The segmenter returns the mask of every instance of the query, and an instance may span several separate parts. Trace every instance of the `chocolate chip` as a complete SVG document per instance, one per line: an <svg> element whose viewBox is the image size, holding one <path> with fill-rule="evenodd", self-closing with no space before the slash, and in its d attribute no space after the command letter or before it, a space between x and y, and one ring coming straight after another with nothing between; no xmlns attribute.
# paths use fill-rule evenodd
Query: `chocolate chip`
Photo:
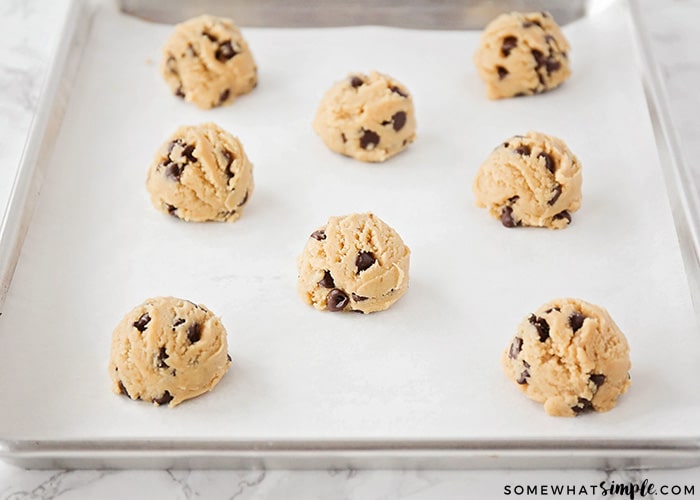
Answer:
<svg viewBox="0 0 700 500"><path fill-rule="evenodd" d="M544 65L545 65L546 61L543 53L537 49L533 49L532 48L531 53L536 62L536 67L538 68Z"/></svg>
<svg viewBox="0 0 700 500"><path fill-rule="evenodd" d="M168 355L165 347L161 347L158 356L158 362L157 367L160 368L169 368L169 365L164 361L169 358L169 355Z"/></svg>
<svg viewBox="0 0 700 500"><path fill-rule="evenodd" d="M531 153L531 148L527 145L522 145L520 146L513 151L516 153L525 156L529 156Z"/></svg>
<svg viewBox="0 0 700 500"><path fill-rule="evenodd" d="M570 224L572 219L571 214L567 211L565 210L553 216L553 220L555 220L566 219L568 224Z"/></svg>
<svg viewBox="0 0 700 500"><path fill-rule="evenodd" d="M515 94L514 97L523 97L527 95L527 94L523 92L519 92Z"/></svg>
<svg viewBox="0 0 700 500"><path fill-rule="evenodd" d="M555 41L555 40L554 36L553 36L549 34L545 35L545 41L549 44L550 44Z"/></svg>
<svg viewBox="0 0 700 500"><path fill-rule="evenodd" d="M545 311L546 314L548 314L555 310L555 311L559 312L560 310L560 308L558 307L554 307Z"/></svg>
<svg viewBox="0 0 700 500"><path fill-rule="evenodd" d="M399 111L392 116L393 128L397 132L401 130L404 126L406 122L406 113L403 111Z"/></svg>
<svg viewBox="0 0 700 500"><path fill-rule="evenodd" d="M197 53L191 43L188 43L186 50L186 54L191 57L193 57L197 56Z"/></svg>
<svg viewBox="0 0 700 500"><path fill-rule="evenodd" d="M593 406L591 401L587 399L579 397L577 405L571 408L576 415L593 410Z"/></svg>
<svg viewBox="0 0 700 500"><path fill-rule="evenodd" d="M229 179L235 176L234 172L231 169L234 159L234 155L229 150L225 149L222 151L222 155L226 161L225 170L226 173Z"/></svg>
<svg viewBox="0 0 700 500"><path fill-rule="evenodd" d="M190 343L193 344L197 342L201 339L201 324L194 321L189 327L187 333L187 337Z"/></svg>
<svg viewBox="0 0 700 500"><path fill-rule="evenodd" d="M330 312L337 312L342 310L346 307L349 302L348 297L346 293L339 289L334 289L329 292L327 299L327 306Z"/></svg>
<svg viewBox="0 0 700 500"><path fill-rule="evenodd" d="M353 76L350 81L350 83L351 87L356 88L357 88L363 85L364 83L364 81L360 78L356 76Z"/></svg>
<svg viewBox="0 0 700 500"><path fill-rule="evenodd" d="M545 319L531 314L528 319L529 323L533 325L539 334L539 338L540 342L544 342L550 337L549 332L550 330L549 325Z"/></svg>
<svg viewBox="0 0 700 500"><path fill-rule="evenodd" d="M174 328L184 323L185 323L186 320L183 318L177 318L173 323L173 328Z"/></svg>
<svg viewBox="0 0 700 500"><path fill-rule="evenodd" d="M505 68L502 66L497 66L497 70L499 78L499 80L503 80L509 73L509 71Z"/></svg>
<svg viewBox="0 0 700 500"><path fill-rule="evenodd" d="M319 286L326 288L331 288L329 289L335 288L335 284L331 274L330 271L326 270L325 272L324 270L324 276L318 283Z"/></svg>
<svg viewBox="0 0 700 500"><path fill-rule="evenodd" d="M237 213L235 212L238 212L234 209L235 210L223 210L218 212L217 214L217 218L220 219L227 219Z"/></svg>
<svg viewBox="0 0 700 500"><path fill-rule="evenodd" d="M525 368L529 369L530 367L530 365L527 361L523 360L523 364Z"/></svg>
<svg viewBox="0 0 700 500"><path fill-rule="evenodd" d="M168 214L174 217L179 218L177 214L176 215L177 207L174 206L166 203Z"/></svg>
<svg viewBox="0 0 700 500"><path fill-rule="evenodd" d="M503 147L508 148L509 146L509 142L504 142L502 145Z"/></svg>
<svg viewBox="0 0 700 500"><path fill-rule="evenodd" d="M543 158L545 162L545 166L550 173L554 173L555 171L555 165L554 161L550 155L545 152L541 152L536 156L539 158Z"/></svg>
<svg viewBox="0 0 700 500"><path fill-rule="evenodd" d="M378 134L370 130L362 129L362 135L360 138L360 147L365 150L369 149L370 150L377 146L380 142L380 138Z"/></svg>
<svg viewBox="0 0 700 500"><path fill-rule="evenodd" d="M586 317L582 314L578 312L573 312L569 317L569 325L572 329L575 334L582 326Z"/></svg>
<svg viewBox="0 0 700 500"><path fill-rule="evenodd" d="M173 162L169 162L165 167L164 173L168 177L175 181L179 182L180 180L183 169L183 167Z"/></svg>
<svg viewBox="0 0 700 500"><path fill-rule="evenodd" d="M190 162L195 162L198 160L197 159L193 154L195 147L194 145L187 145L184 149L182 153L182 156L186 157Z"/></svg>
<svg viewBox="0 0 700 500"><path fill-rule="evenodd" d="M341 133L341 139L343 143L346 143L347 141L347 139L344 133Z"/></svg>
<svg viewBox="0 0 700 500"><path fill-rule="evenodd" d="M537 21L526 21L522 23L522 27L524 28L528 28L534 26L539 26L540 28L542 27L540 23Z"/></svg>
<svg viewBox="0 0 700 500"><path fill-rule="evenodd" d="M143 333L151 319L150 315L147 313L143 313L137 321L133 323L133 326L139 331Z"/></svg>
<svg viewBox="0 0 700 500"><path fill-rule="evenodd" d="M221 44L220 44L215 53L215 58L221 62L225 62L233 58L238 53L234 49L230 41L227 41Z"/></svg>
<svg viewBox="0 0 700 500"><path fill-rule="evenodd" d="M554 196L548 201L548 205L553 206L561 195L562 189L561 184L557 183L556 182L554 189L553 188Z"/></svg>
<svg viewBox="0 0 700 500"><path fill-rule="evenodd" d="M122 381L121 380L118 382L118 386L120 394L120 395L124 395L130 398L132 397L129 394Z"/></svg>
<svg viewBox="0 0 700 500"><path fill-rule="evenodd" d="M244 205L248 200L249 195L249 191L246 191L245 195L243 199L238 205L239 207Z"/></svg>
<svg viewBox="0 0 700 500"><path fill-rule="evenodd" d="M589 378L590 381L594 383L594 385L598 388L605 382L606 378L606 376L602 374L591 374Z"/></svg>
<svg viewBox="0 0 700 500"><path fill-rule="evenodd" d="M229 99L230 95L230 89L225 89L221 94L219 98L219 104L222 104Z"/></svg>
<svg viewBox="0 0 700 500"><path fill-rule="evenodd" d="M357 302L361 302L369 299L368 298L368 297L357 295L357 294L353 292L351 295L352 299Z"/></svg>
<svg viewBox="0 0 700 500"><path fill-rule="evenodd" d="M182 86L181 85L176 89L175 94L176 96L183 99L185 98L185 94L184 94Z"/></svg>
<svg viewBox="0 0 700 500"><path fill-rule="evenodd" d="M508 199L508 202L511 204L515 203L518 199L519 201L519 197L520 196L516 195Z"/></svg>
<svg viewBox="0 0 700 500"><path fill-rule="evenodd" d="M501 52L504 57L509 57L510 53L517 45L517 38L513 36L508 36L504 38L501 50Z"/></svg>
<svg viewBox="0 0 700 500"><path fill-rule="evenodd" d="M358 255L355 262L357 269L357 274L371 267L376 261L374 254L370 252L361 251Z"/></svg>
<svg viewBox="0 0 700 500"><path fill-rule="evenodd" d="M528 383L526 378L530 377L530 375L529 371L527 369L522 372L520 376L517 380L517 383L521 385L526 384Z"/></svg>
<svg viewBox="0 0 700 500"><path fill-rule="evenodd" d="M324 230L315 230L310 236L310 237L319 241L324 240L326 239L326 235Z"/></svg>
<svg viewBox="0 0 700 500"><path fill-rule="evenodd" d="M230 355L230 354L227 353L227 361L230 362L232 361L232 359Z"/></svg>
<svg viewBox="0 0 700 500"><path fill-rule="evenodd" d="M166 390L160 398L157 398L153 399L153 402L158 405L163 405L167 404L171 401L173 400L173 396Z"/></svg>
<svg viewBox="0 0 700 500"><path fill-rule="evenodd" d="M545 65L546 69L548 73L549 74L560 69L562 67L561 66L560 62L551 57L546 60Z"/></svg>
<svg viewBox="0 0 700 500"><path fill-rule="evenodd" d="M206 32L202 32L202 35L209 39L209 40L213 42L217 42L218 40L218 38L216 36L205 31Z"/></svg>
<svg viewBox="0 0 700 500"><path fill-rule="evenodd" d="M502 223L502 225L506 227L511 228L518 226L520 223L515 221L512 215L513 211L512 207L508 206L504 206L502 210L500 219Z"/></svg>
<svg viewBox="0 0 700 500"><path fill-rule="evenodd" d="M513 340L509 350L509 358L514 359L516 359L520 352L521 352L523 343L523 339L519 337L515 337Z"/></svg>
<svg viewBox="0 0 700 500"><path fill-rule="evenodd" d="M404 92L397 86L391 86L390 89L392 92L397 94L401 96L402 97L407 98L408 96L408 94Z"/></svg>

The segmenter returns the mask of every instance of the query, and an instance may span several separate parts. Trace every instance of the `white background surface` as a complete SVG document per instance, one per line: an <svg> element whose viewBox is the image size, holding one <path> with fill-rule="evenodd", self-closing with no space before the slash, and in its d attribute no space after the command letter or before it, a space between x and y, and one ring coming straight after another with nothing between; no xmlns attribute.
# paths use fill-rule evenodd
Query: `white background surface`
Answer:
<svg viewBox="0 0 700 500"><path fill-rule="evenodd" d="M240 473L232 472L126 472L114 473L76 472L68 473L24 472L2 465L0 469L0 498L76 498L107 497L106 492L118 492L117 499L136 491L136 483L147 483L141 498L157 497L190 498L196 495L206 498L251 498L279 496L305 498L351 497L356 498L452 498L470 494L486 498L499 498L504 484L574 481L580 484L598 483L605 475L593 472L529 472L519 473L491 472L487 473L455 472L285 472L281 471ZM6 27L0 37L9 48L0 68L0 104L3 118L1 134L3 141L0 150L2 189L6 193L9 187L4 179L12 176L36 99L43 69L52 45L48 41L53 19L62 8L61 2L51 3L5 1L0 7ZM646 2L650 10L650 30L671 90L673 110L685 150L692 152L697 145L697 104L691 91L698 83L697 37L692 30L692 19L700 15L699 2ZM693 483L700 474L696 471L647 472L640 475L658 483Z"/></svg>

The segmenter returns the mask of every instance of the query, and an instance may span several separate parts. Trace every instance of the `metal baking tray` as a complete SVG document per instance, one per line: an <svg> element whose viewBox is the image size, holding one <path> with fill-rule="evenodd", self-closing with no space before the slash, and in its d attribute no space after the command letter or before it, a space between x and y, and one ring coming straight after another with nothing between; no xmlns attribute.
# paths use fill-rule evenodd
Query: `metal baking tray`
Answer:
<svg viewBox="0 0 700 500"><path fill-rule="evenodd" d="M124 0L122 5L142 19L121 14L113 4L98 4L92 11L76 1L67 16L0 230L0 459L32 468L129 467L445 468L678 467L700 464L700 407L692 375L700 360L700 337L697 330L699 213L695 186L682 160L664 102L664 91L639 30L634 5L624 0L573 2L566 33L573 45L574 75L560 90L533 98L488 102L470 60L478 34L474 32L414 28L480 26L494 15L493 2L464 2L472 10L454 11L455 2L418 2L358 13L355 22L396 25L412 28L350 27L323 29L245 28L261 71L259 88L230 107L203 112L169 96L156 68L161 43L171 28L151 22L153 1ZM498 361L519 320L543 301L568 294L606 306L631 340L633 386L613 411L570 419L551 418L504 380ZM213 392L170 411L112 396L106 369L111 331L124 313L147 296L174 294L207 304L227 325L234 366ZM389 311L369 316L321 314L306 306L295 296L295 258L309 234L330 215L371 209L395 227L413 250L410 292ZM180 124L213 120L240 136L255 166L256 190L242 219L234 224L187 224L163 216L151 208L143 184L148 163L159 143ZM470 182L480 162L503 138L533 128L562 136L581 159L584 170L584 205L566 231L505 230L472 204ZM418 114L418 141L385 165L363 165L330 153L311 132L310 122L322 91L348 71L375 68L394 74L412 90ZM240 2L234 5L242 25L338 25L350 18L339 2L328 3L324 16L310 17L308 1L271 9L270 3ZM186 2L172 2L168 8L175 21L187 16ZM199 9L224 13L224 1L198 4ZM518 8L546 8L544 1Z"/></svg>

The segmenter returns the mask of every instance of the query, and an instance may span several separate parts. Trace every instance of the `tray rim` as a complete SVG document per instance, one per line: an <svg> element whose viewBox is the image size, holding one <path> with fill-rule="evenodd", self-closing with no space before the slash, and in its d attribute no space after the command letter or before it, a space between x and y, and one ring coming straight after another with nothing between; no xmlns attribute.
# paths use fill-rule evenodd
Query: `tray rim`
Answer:
<svg viewBox="0 0 700 500"><path fill-rule="evenodd" d="M527 469L596 467L634 469L654 467L680 468L700 465L700 435L673 439L630 440L626 439L596 439L590 440L560 439L555 442L542 440L380 440L237 440L163 439L91 440L15 439L3 437L0 430L0 461L27 468L159 468L168 467L231 468L414 468L510 468ZM18 260L42 179L40 165L51 152L69 96L59 102L59 86L74 76L81 59L82 47L91 27L91 9L81 0L71 0L60 37L47 73L0 228L0 308L2 308ZM700 198L693 196L695 186L682 155L667 105L666 89L647 42L640 29L641 22L637 4L628 0L614 0L627 8L643 72L641 76L646 92L647 101L668 196L677 195L682 209L672 210L677 232L689 232L690 245L680 245L696 318L700 302Z"/></svg>

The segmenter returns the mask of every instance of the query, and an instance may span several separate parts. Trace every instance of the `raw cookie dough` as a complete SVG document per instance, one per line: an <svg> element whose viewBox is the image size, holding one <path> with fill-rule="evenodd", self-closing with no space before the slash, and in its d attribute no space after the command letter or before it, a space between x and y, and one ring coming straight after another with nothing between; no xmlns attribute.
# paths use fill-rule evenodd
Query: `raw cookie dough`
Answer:
<svg viewBox="0 0 700 500"><path fill-rule="evenodd" d="M552 416L574 416L589 410L608 411L616 405L618 397L626 391L630 385L629 372L630 367L629 350L626 338L604 308L575 299L565 298L554 300L542 306L534 313L525 318L518 327L518 333L502 356L502 363L507 377L515 382L528 397L544 404L545 411Z"/></svg>
<svg viewBox="0 0 700 500"><path fill-rule="evenodd" d="M148 173L146 185L153 204L158 210L187 221L235 221L240 217L244 206L252 194L254 186L252 170L253 166L248 159L239 140L213 123L180 127L161 147L155 157Z"/></svg>
<svg viewBox="0 0 700 500"><path fill-rule="evenodd" d="M175 95L205 109L232 103L237 96L250 92L257 84L257 68L248 46L239 29L228 19L204 15L189 20L176 26L174 31L164 46L161 67L161 72L168 86Z"/></svg>
<svg viewBox="0 0 700 500"><path fill-rule="evenodd" d="M558 229L567 227L571 221L571 214L581 207L581 167L578 160L561 139L536 132L529 132L524 136L514 136L496 148L481 166L472 185L477 207L488 207L490 213L507 227L524 226L534 226Z"/></svg>
<svg viewBox="0 0 700 500"><path fill-rule="evenodd" d="M406 293L408 287L410 251L397 232L372 213L367 213L328 218L328 223L312 233L298 261L298 292L304 301L319 310L340 311L357 311L369 313L387 309Z"/></svg>
<svg viewBox="0 0 700 500"><path fill-rule="evenodd" d="M346 79L335 84L324 96L318 109L313 126L315 131L332 151L366 162L382 162L399 153L414 141L416 127L413 101L407 89L400 83L388 76L373 71L369 75L359 74L349 75Z"/></svg>
<svg viewBox="0 0 700 500"><path fill-rule="evenodd" d="M227 333L219 319L204 306L173 297L157 297L148 300L136 307L125 316L113 332L109 368L114 393L124 395L136 400L143 400L158 405L168 404L173 407L184 401L198 396L213 389L229 368L231 360L227 352Z"/></svg>
<svg viewBox="0 0 700 500"><path fill-rule="evenodd" d="M488 25L482 35L480 44L474 56L474 61L481 77L487 85L487 94L489 98L494 99L536 94L551 90L562 84L571 74L568 57L569 44L551 15L545 12L523 13L513 12L498 17Z"/></svg>

